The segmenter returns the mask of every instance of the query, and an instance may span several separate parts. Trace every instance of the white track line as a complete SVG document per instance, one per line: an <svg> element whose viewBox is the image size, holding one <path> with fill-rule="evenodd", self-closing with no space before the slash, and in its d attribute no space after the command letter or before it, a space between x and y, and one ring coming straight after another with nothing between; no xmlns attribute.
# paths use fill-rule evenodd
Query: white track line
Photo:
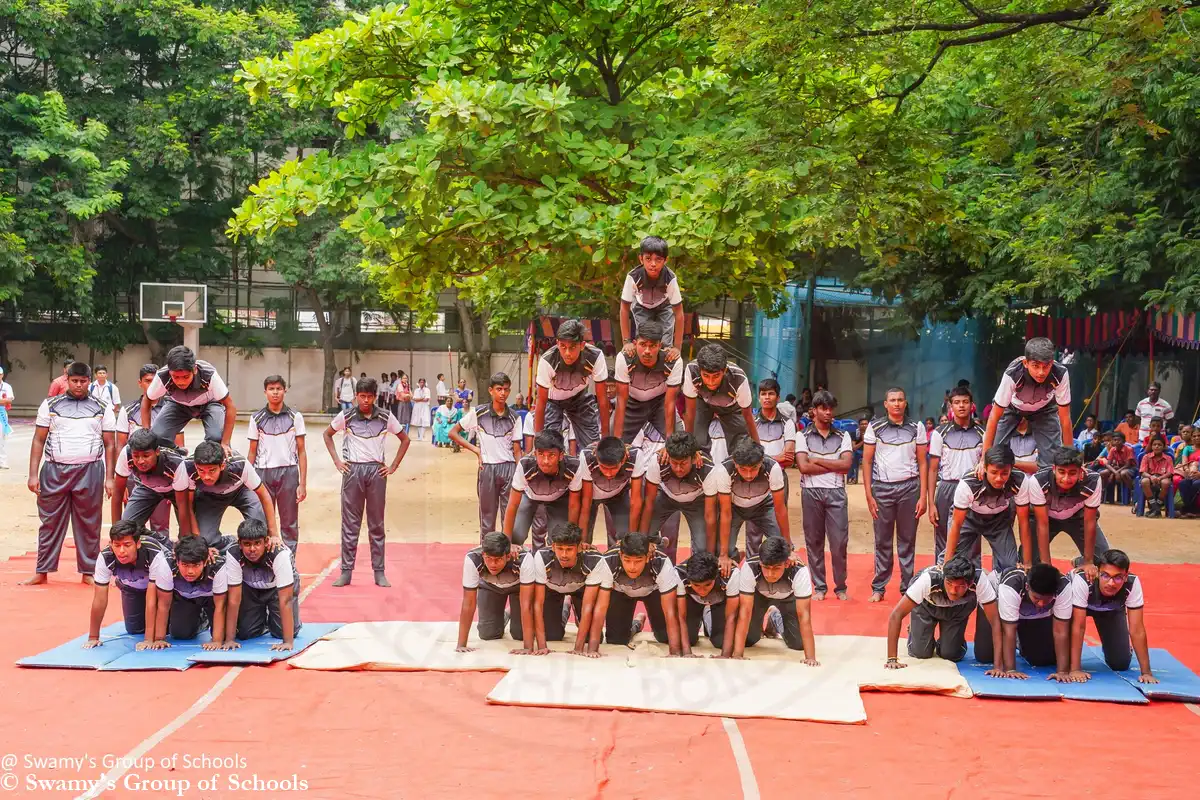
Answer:
<svg viewBox="0 0 1200 800"><path fill-rule="evenodd" d="M102 795L109 784L116 786L118 782L131 767L142 759L147 753L206 709L229 687L245 668L241 666L235 666L222 676L215 685L183 712L136 746L120 760L94 784L92 789L78 796L75 800L91 800ZM332 559L314 581L300 593L299 602L303 603L313 590L325 580L340 563L340 557Z"/></svg>
<svg viewBox="0 0 1200 800"><path fill-rule="evenodd" d="M760 800L760 795L754 771L742 736L735 720L729 718L721 717L723 727L729 739L737 767L744 800Z"/></svg>
<svg viewBox="0 0 1200 800"><path fill-rule="evenodd" d="M1193 713L1200 716L1200 707L1194 704L1185 704L1185 707Z"/></svg>

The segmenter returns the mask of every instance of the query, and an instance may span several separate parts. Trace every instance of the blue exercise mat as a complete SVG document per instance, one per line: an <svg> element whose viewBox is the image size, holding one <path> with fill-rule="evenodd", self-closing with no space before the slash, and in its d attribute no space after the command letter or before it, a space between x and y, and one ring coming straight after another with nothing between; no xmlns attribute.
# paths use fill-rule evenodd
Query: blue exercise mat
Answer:
<svg viewBox="0 0 1200 800"><path fill-rule="evenodd" d="M967 681L975 696L998 698L1034 700L1059 700L1063 697L1057 685L1045 679L1045 675L1037 676L1033 674L1033 669L1018 656L1018 669L1031 676L1025 680L991 677L984 674L994 666L989 663L980 663L975 660L973 643L968 643L966 656L957 665L960 673Z"/></svg>
<svg viewBox="0 0 1200 800"><path fill-rule="evenodd" d="M1200 702L1200 678L1165 649L1151 648L1151 672L1159 680L1159 684L1143 684L1138 681L1140 671L1136 656L1132 659L1131 668L1116 674L1144 696L1158 700L1170 700L1186 702ZM1102 660L1102 647L1097 646L1089 648L1094 657Z"/></svg>
<svg viewBox="0 0 1200 800"><path fill-rule="evenodd" d="M188 657L193 663L210 664L267 664L286 659L301 652L322 637L342 627L344 623L303 623L299 634L294 637L293 648L289 651L274 651L270 649L272 645L282 641L269 635L250 640L241 641L238 650L222 651L209 651L199 650L191 652Z"/></svg>
<svg viewBox="0 0 1200 800"><path fill-rule="evenodd" d="M169 636L165 640L172 646L159 650L147 650L130 652L106 663L99 668L102 671L182 671L194 666L194 662L190 661L189 657L201 652L202 645L211 641L211 632L206 630L200 633L194 640L178 640Z"/></svg>
<svg viewBox="0 0 1200 800"><path fill-rule="evenodd" d="M1105 663L1102 657L1090 652L1090 648L1084 647L1081 656L1081 668L1091 674L1091 678L1085 683L1061 683L1055 684L1065 699L1133 704L1148 704L1146 697L1129 684L1121 675L1111 670ZM1054 668L1038 668L1043 680L1054 672Z"/></svg>
<svg viewBox="0 0 1200 800"><path fill-rule="evenodd" d="M1060 683L1049 678L1055 671L1055 667L1034 667L1017 654L1017 669L1029 676L1026 680L990 677L983 674L993 666L975 662L973 644L969 644L967 655L959 665L959 671L967 681L974 694L985 697L1044 700L1051 699L1063 699L1134 704L1146 704L1146 698L1119 675L1108 668L1105 663L1087 648L1082 652L1081 667L1092 675L1089 681L1082 683Z"/></svg>
<svg viewBox="0 0 1200 800"><path fill-rule="evenodd" d="M88 649L82 647L89 637L85 634L56 647L33 656L22 658L16 662L18 666L33 667L79 669L98 669L105 664L134 651L137 642L145 637L141 634L127 634L123 622L117 622L100 630L101 646Z"/></svg>

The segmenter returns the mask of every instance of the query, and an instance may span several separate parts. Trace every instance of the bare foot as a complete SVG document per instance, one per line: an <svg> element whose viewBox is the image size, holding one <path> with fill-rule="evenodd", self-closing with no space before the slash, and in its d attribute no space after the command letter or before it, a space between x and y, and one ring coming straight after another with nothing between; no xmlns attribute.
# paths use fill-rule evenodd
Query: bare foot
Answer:
<svg viewBox="0 0 1200 800"><path fill-rule="evenodd" d="M849 599L848 594L846 590L838 590L834 592L838 600L845 601Z"/></svg>
<svg viewBox="0 0 1200 800"><path fill-rule="evenodd" d="M872 594L868 600L868 602L872 603L876 603L881 602L884 598L884 593L876 591L872 593Z"/></svg>
<svg viewBox="0 0 1200 800"><path fill-rule="evenodd" d="M825 600L826 596L826 591L817 590L813 592L813 599L817 601L821 601Z"/></svg>
<svg viewBox="0 0 1200 800"><path fill-rule="evenodd" d="M85 585L94 585L94 578L90 575L82 575L81 582Z"/></svg>
<svg viewBox="0 0 1200 800"><path fill-rule="evenodd" d="M48 575L44 573L35 573L32 577L20 582L19 585L29 586L36 585L42 585L48 583Z"/></svg>

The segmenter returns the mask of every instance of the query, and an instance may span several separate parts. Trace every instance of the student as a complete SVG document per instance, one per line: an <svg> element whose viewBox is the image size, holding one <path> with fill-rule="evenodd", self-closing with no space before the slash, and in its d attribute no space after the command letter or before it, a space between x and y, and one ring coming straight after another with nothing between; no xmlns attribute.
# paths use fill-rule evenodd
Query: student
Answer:
<svg viewBox="0 0 1200 800"><path fill-rule="evenodd" d="M1074 608L1072 639L1071 673L1078 679L1086 681L1091 675L1081 669L1081 653L1087 617L1092 617L1101 642L1105 662L1110 669L1119 672L1129 669L1131 664L1131 645L1138 658L1139 683L1154 684L1160 682L1152 674L1147 635L1143 616L1144 598L1141 580L1129 572L1130 560L1122 550L1109 549L1099 557L1097 577L1090 581L1082 571L1074 571L1071 576Z"/></svg>
<svg viewBox="0 0 1200 800"><path fill-rule="evenodd" d="M47 583L49 573L57 571L59 558L69 522L72 528L76 549L77 567L84 583L90 583L99 551L103 501L106 493L112 493L115 456L114 438L115 420L111 409L89 395L90 367L75 361L67 368L67 393L43 400L38 409L29 460L27 487L36 495L39 518L38 549L34 576L24 581L21 585L37 585Z"/></svg>
<svg viewBox="0 0 1200 800"><path fill-rule="evenodd" d="M971 474L982 458L982 444L985 431L975 422L971 413L973 398L968 388L958 386L950 391L948 400L950 420L937 428L930 437L929 456L930 491L927 500L930 521L935 531L935 561L941 561L944 550L955 490L960 479Z"/></svg>
<svg viewBox="0 0 1200 800"><path fill-rule="evenodd" d="M698 644L701 626L713 647L721 651L721 658L729 658L732 654L738 615L740 610L739 571L735 569L727 579L721 575L716 555L706 551L694 552L688 559L675 567L679 578L676 597L682 656L692 656L691 648Z"/></svg>
<svg viewBox="0 0 1200 800"><path fill-rule="evenodd" d="M1102 480L1106 486L1111 485L1123 486L1132 492L1135 470L1136 466L1133 449L1126 442L1124 435L1114 430L1110 433L1108 446L1101 451L1097 461Z"/></svg>
<svg viewBox="0 0 1200 800"><path fill-rule="evenodd" d="M746 374L737 366L729 364L724 350L719 344L709 343L700 348L696 359L686 366L682 384L685 401L684 419L686 430L694 435L702 449L708 449L710 422L719 421L730 450L735 447L739 439L747 435L758 442L758 434L754 421L750 384Z"/></svg>
<svg viewBox="0 0 1200 800"><path fill-rule="evenodd" d="M1169 491L1173 491L1172 477L1174 469L1174 465L1170 455L1166 451L1166 439L1160 434L1152 434L1149 439L1150 452L1143 455L1140 467L1141 483L1146 506L1145 516L1157 518L1162 516L1162 510L1167 501Z"/></svg>
<svg viewBox="0 0 1200 800"><path fill-rule="evenodd" d="M626 533L639 527L643 512L643 476L645 467L640 451L627 445L615 436L607 436L584 448L579 459L579 476L581 487L579 525L585 532L586 542L592 543L596 518L601 507L611 512L607 523L608 533L608 546L613 547Z"/></svg>
<svg viewBox="0 0 1200 800"><path fill-rule="evenodd" d="M364 515L366 519L375 584L385 588L391 585L385 574L385 518L387 477L395 473L407 452L410 441L396 418L389 412L375 406L377 388L374 379L364 378L356 383L355 406L353 410L339 412L323 433L324 442L337 470L342 473L341 500L341 574L332 586L341 587L350 584L356 561L357 547ZM388 434L396 435L400 444L390 466L386 462L385 445ZM340 457L334 445L333 438L336 432L344 432Z"/></svg>
<svg viewBox="0 0 1200 800"><path fill-rule="evenodd" d="M140 396L134 404L121 406L116 418L116 445L118 450L124 447L130 435L141 427L139 423L142 400ZM144 364L139 371L139 387L144 394L151 384L159 369L156 364ZM152 405L150 415L151 426L166 402L165 395ZM175 438L176 449L184 447L184 437L181 432Z"/></svg>
<svg viewBox="0 0 1200 800"><path fill-rule="evenodd" d="M796 443L795 439L797 430L795 422L778 411L777 404L779 400L779 383L773 379L765 379L759 382L758 391L760 408L753 418L759 441L763 446L765 454L777 461L784 470L785 482L785 501L788 495L788 483L786 470L795 462Z"/></svg>
<svg viewBox="0 0 1200 800"><path fill-rule="evenodd" d="M466 553L463 565L463 599L459 619L457 652L472 652L475 648L468 646L470 627L477 605L479 610L478 635L483 641L502 639L506 621L513 640L522 643L521 647L513 649L510 653L544 655L550 652L543 641L534 646L535 626L533 618L534 575L533 554L525 550L514 552L510 539L501 532L488 532L482 538L482 545Z"/></svg>
<svg viewBox="0 0 1200 800"><path fill-rule="evenodd" d="M1085 418L1084 426L1077 434L1075 440L1075 447L1085 452L1085 460L1091 460L1087 454L1087 448L1093 444L1100 437L1100 432L1096 415L1088 413Z"/></svg>
<svg viewBox="0 0 1200 800"><path fill-rule="evenodd" d="M634 635L633 622L635 608L639 600L643 601L656 641L668 644L671 657L681 655L680 629L677 617L676 589L679 577L671 562L664 554L650 551L650 539L644 534L632 531L620 541L619 546L607 552L596 568L599 573L599 593L589 631L588 650L598 652L600 641L600 619L604 619L604 641L608 644L628 645ZM657 591L658 603L652 598Z"/></svg>
<svg viewBox="0 0 1200 800"><path fill-rule="evenodd" d="M1150 439L1155 436L1162 436L1165 442L1166 437L1164 433L1164 421L1160 418L1153 418L1150 422L1149 433L1140 439L1138 443L1143 449L1148 451Z"/></svg>
<svg viewBox="0 0 1200 800"><path fill-rule="evenodd" d="M1075 544L1084 560L1089 580L1095 577L1094 554L1108 551L1109 544L1098 523L1102 498L1102 487L1099 474L1083 469L1082 454L1073 449L1058 448L1053 455L1053 466L1039 471L1032 477L1045 504L1032 507L1038 526L1036 539L1038 560L1050 562L1049 545L1059 533L1066 533Z"/></svg>
<svg viewBox="0 0 1200 800"><path fill-rule="evenodd" d="M630 347L616 356L614 376L616 393L613 434L628 444L649 424L664 439L674 430L676 398L682 382L684 366L683 360L677 356L672 358L662 348L662 326L654 320L639 325L637 337Z"/></svg>
<svg viewBox="0 0 1200 800"><path fill-rule="evenodd" d="M451 428L449 435L451 439L475 454L478 460L477 493L479 500L480 537L496 529L497 520L502 522L507 510L512 480L517 461L521 456L521 424L518 416L508 405L507 401L511 388L511 380L504 372L497 372L490 376L488 390L491 403L469 409L466 415ZM478 445L472 444L461 435L464 430L477 437Z"/></svg>
<svg viewBox="0 0 1200 800"><path fill-rule="evenodd" d="M345 367L340 376L335 383L334 389L335 397L335 405L338 405L342 411L347 411L353 408L355 395L355 386L356 382L352 375L351 367Z"/></svg>
<svg viewBox="0 0 1200 800"><path fill-rule="evenodd" d="M430 399L430 391L424 378L420 378L417 386L413 391L412 397L413 403L412 425L416 430L416 440L423 440L425 430L430 428L432 423L432 415Z"/></svg>
<svg viewBox="0 0 1200 800"><path fill-rule="evenodd" d="M225 536L215 552L210 550L202 538L188 535L175 544L172 574L172 587L166 599L170 607L167 633L175 640L193 640L203 632L212 629L212 640L201 645L204 650L225 650L238 648L233 635L237 625L237 616L228 600L228 593L230 566L227 552L234 542L234 537Z"/></svg>
<svg viewBox="0 0 1200 800"><path fill-rule="evenodd" d="M738 570L736 579L740 590L740 608L731 658L742 658L746 647L756 645L763 633L763 623L769 608L773 606L782 622L782 637L790 650L803 650L805 655L804 664L819 667L811 621L811 604L812 586L810 573L803 563L789 562L790 550L786 541L776 537L764 540L761 551L757 556L748 558Z"/></svg>
<svg viewBox="0 0 1200 800"><path fill-rule="evenodd" d="M718 540L719 507L717 469L705 453L700 450L693 436L685 431L677 430L667 439L665 450L668 462L664 465L658 457L645 459L645 496L639 529L652 537L666 535L667 540L659 545L667 556L674 562L678 546L678 527L667 531L666 524L681 514L687 521L690 537L690 546L692 554L714 551Z"/></svg>
<svg viewBox="0 0 1200 800"><path fill-rule="evenodd" d="M996 444L1008 444L1022 418L1027 419L1039 452L1038 464L1043 467L1050 466L1051 448L1060 445L1071 447L1073 442L1070 408L1071 399L1069 376L1066 366L1055 360L1055 347L1048 338L1039 337L1028 340L1023 358L1014 359L1005 370L994 398L984 437L984 451ZM983 467L981 463L977 469L977 477L981 477Z"/></svg>
<svg viewBox="0 0 1200 800"><path fill-rule="evenodd" d="M237 411L225 382L210 363L196 359L195 354L185 346L177 346L168 351L165 368L160 369L141 398L140 425L151 428L165 446L172 446L176 437L190 420L197 419L202 421L206 440L220 443L230 453L230 443L236 420ZM165 396L166 402L152 423L149 422L153 405Z"/></svg>
<svg viewBox="0 0 1200 800"><path fill-rule="evenodd" d="M450 395L444 380L444 374L438 372L437 377L437 381L435 389L437 402L438 406L443 405L445 401Z"/></svg>
<svg viewBox="0 0 1200 800"><path fill-rule="evenodd" d="M89 393L112 410L115 415L122 409L119 388L109 380L106 365L96 365L93 370L93 380L89 387Z"/></svg>
<svg viewBox="0 0 1200 800"><path fill-rule="evenodd" d="M534 442L537 435L534 430L535 414L527 413L522 424L523 442L523 452L527 455L534 452ZM568 420L564 417L562 421L562 427L561 431L565 446L564 452L572 456L578 456L579 446L573 430Z"/></svg>
<svg viewBox="0 0 1200 800"><path fill-rule="evenodd" d="M643 336L643 327L652 322L658 324L658 336L664 348L669 348L672 359L678 359L684 332L684 316L681 293L675 273L666 266L668 255L668 243L659 237L649 236L642 240L638 257L639 266L627 273L621 295L620 328L626 354L632 358L632 333Z"/></svg>
<svg viewBox="0 0 1200 800"><path fill-rule="evenodd" d="M1002 647L998 654L994 649L993 633L986 617L977 616L975 659L982 663L995 663L994 677L1025 679L1029 676L1016 669L1016 655L1018 642L1021 656L1032 666L1055 666L1057 671L1050 677L1059 682L1079 682L1080 678L1070 674L1071 642L1071 624L1075 594L1070 576L1063 575L1052 564L1040 563L1027 570L1018 568L1010 569L1000 577L997 589L997 601L1002 630Z"/></svg>
<svg viewBox="0 0 1200 800"><path fill-rule="evenodd" d="M1150 424L1153 419L1159 419L1164 423L1174 418L1175 414L1172 405L1161 398L1161 384L1156 381L1149 384L1147 397L1143 398L1137 405L1134 414L1140 421L1137 441L1144 441L1152 433Z"/></svg>
<svg viewBox="0 0 1200 800"><path fill-rule="evenodd" d="M732 457L715 468L719 507L719 538L717 552L721 564L722 574L728 576L732 568L738 534L743 524L747 524L747 553L752 556L757 555L760 543L764 538L781 537L791 546L791 541L788 517L783 495L784 487L783 471L775 460L764 457L762 445L744 437L733 450ZM752 530L748 527L751 522L756 527Z"/></svg>
<svg viewBox="0 0 1200 800"><path fill-rule="evenodd" d="M1016 428L1008 443L1009 448L1013 451L1016 469L1031 475L1039 471L1041 459L1036 439L1031 433L1028 419L1020 418Z"/></svg>
<svg viewBox="0 0 1200 800"><path fill-rule="evenodd" d="M898 386L886 390L884 403L886 414L873 419L864 435L863 482L868 509L873 520L875 553L872 594L867 602L882 602L893 569L893 545L900 565L900 593L906 592L913 575L918 520L924 515L928 490L927 431L919 422L908 418L906 392Z"/></svg>
<svg viewBox="0 0 1200 800"><path fill-rule="evenodd" d="M833 570L835 596L840 600L847 600L847 558L849 535L848 505L845 487L846 475L852 464L852 444L849 434L832 427L837 400L832 393L822 389L814 395L811 410L813 423L795 435L796 463L801 476L801 494L802 520L807 558L813 584L813 598L824 601L827 591L825 564L825 543L828 538Z"/></svg>
<svg viewBox="0 0 1200 800"><path fill-rule="evenodd" d="M167 539L171 510L175 510L180 532L184 529L183 517L190 513L185 506L178 505L175 484L178 475L184 468L184 458L175 449L160 447L160 441L149 429L137 428L129 438L128 444L122 448L117 458L113 491L110 501L111 519L128 519L140 524L148 523L151 530ZM130 481L134 484L126 502L126 490Z"/></svg>
<svg viewBox="0 0 1200 800"><path fill-rule="evenodd" d="M52 398L67 392L68 388L68 370L75 361L74 357L67 357L62 364L62 373L57 377L52 380L48 390L47 397Z"/></svg>
<svg viewBox="0 0 1200 800"><path fill-rule="evenodd" d="M847 483L858 483L864 447L864 437L871 420L869 416L859 417L857 429L850 435L853 441L854 453L854 459L851 471L848 475Z"/></svg>
<svg viewBox="0 0 1200 800"><path fill-rule="evenodd" d="M564 455L563 437L555 431L544 431L536 436L533 454L522 457L515 470L504 520L504 533L517 545L524 544L538 509L545 509L548 529L566 522L577 522L579 518L582 478L579 458Z"/></svg>
<svg viewBox="0 0 1200 800"><path fill-rule="evenodd" d="M267 404L250 417L247 434L249 445L247 459L256 468L278 511L280 531L285 544L295 553L299 538L298 515L299 503L306 499L307 464L305 423L302 414L284 404L287 386L283 376L271 375L264 380L264 388Z"/></svg>
<svg viewBox="0 0 1200 800"><path fill-rule="evenodd" d="M157 592L147 591L152 583L161 590L169 592L171 587L171 568L162 542L147 531L144 526L131 520L119 520L109 528L110 545L100 552L95 568L93 598L90 611L88 640L83 645L84 649L101 646L100 633L107 607L110 581L115 580L121 595L122 613L126 632L132 634L146 633L145 640L137 645L137 650L164 648L166 643L156 643L154 634L159 606Z"/></svg>
<svg viewBox="0 0 1200 800"><path fill-rule="evenodd" d="M5 370L0 366L0 469L9 469L7 446L8 440L12 433L9 417L15 397L12 385L5 381Z"/></svg>
<svg viewBox="0 0 1200 800"><path fill-rule="evenodd" d="M240 455L227 456L219 444L207 440L198 444L192 457L184 460L181 468L176 469L173 487L180 519L180 537L197 533L202 536L210 546L216 546L221 540L220 524L225 511L232 506L242 513L244 519L260 520L270 531L272 539L279 540L273 501L256 470Z"/></svg>
<svg viewBox="0 0 1200 800"><path fill-rule="evenodd" d="M532 618L534 627L535 650L544 649L546 641L563 641L569 611L573 611L578 629L577 641L586 642L591 619L583 616L585 591L593 587L599 589L601 574L595 569L604 555L592 550L584 549L582 545L582 529L572 523L563 523L550 530L550 547L535 550L532 558L534 589ZM592 606L594 610L595 592L592 592Z"/></svg>
<svg viewBox="0 0 1200 800"><path fill-rule="evenodd" d="M1014 458L1007 446L998 445L984 452L985 473L982 479L971 475L960 480L954 494L954 508L947 536L945 559L961 556L972 559L978 567L980 562L980 538L987 539L992 551L994 571L1000 575L1021 563L1026 567L1030 565L1036 549L1029 527L1030 504L1045 505L1046 501L1036 481L1031 477L1013 468ZM1021 547L1013 537L1012 528L1014 515L1017 522Z"/></svg>
<svg viewBox="0 0 1200 800"><path fill-rule="evenodd" d="M887 669L900 669L908 665L898 660L898 641L904 618L909 617L908 655L913 658L928 659L936 655L946 660L960 662L966 654L966 629L973 612L986 616L992 631L993 653L1002 647L1002 635L996 601L996 591L989 574L973 566L967 558L953 557L944 564L927 567L916 576L893 610L888 620Z"/></svg>
<svg viewBox="0 0 1200 800"><path fill-rule="evenodd" d="M293 647L294 637L302 628L299 612L300 576L290 549L268 538L267 526L260 520L247 518L238 526L236 542L230 545L226 555L229 615L237 621L234 631L225 631L226 649L233 649L230 633L235 633L237 640L245 641L268 634L283 641L271 645L271 651L290 651Z"/></svg>
<svg viewBox="0 0 1200 800"><path fill-rule="evenodd" d="M556 335L558 344L539 358L537 372L537 393L534 431L558 430L564 417L568 420L583 448L608 434L611 412L605 384L608 379L607 363L600 349L583 341L583 326L578 320L568 319L561 322ZM594 394L587 390L594 387Z"/></svg>

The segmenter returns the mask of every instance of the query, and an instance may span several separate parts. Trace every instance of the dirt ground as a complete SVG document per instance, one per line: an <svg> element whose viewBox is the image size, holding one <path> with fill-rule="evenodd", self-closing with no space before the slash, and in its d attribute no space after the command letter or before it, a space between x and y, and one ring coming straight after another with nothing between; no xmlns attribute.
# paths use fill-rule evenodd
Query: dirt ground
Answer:
<svg viewBox="0 0 1200 800"><path fill-rule="evenodd" d="M478 529L474 455L433 448L427 440L414 440L402 465L389 482L386 528L389 540L412 542L467 542L477 539ZM1200 562L1200 520L1141 519L1131 514L1128 507L1105 505L1100 522L1112 545L1126 550L1134 560L1155 563ZM0 470L0 503L10 524L0 530L0 559L35 549L39 522L33 495L27 490L28 458L33 428L30 420L14 420L14 431L8 442L10 470ZM340 482L320 436L328 418L307 418L309 463L308 497L301 505L301 541L338 542L340 522L338 507ZM848 486L851 526L850 552L869 553L873 550L871 524L861 485ZM791 524L793 539L802 540L798 480L791 480ZM926 517L919 527L918 549L922 553L932 552L933 531ZM1055 556L1066 558L1074 555L1071 541L1060 536L1053 548ZM189 450L202 439L202 431L195 422L186 431ZM240 423L234 436L234 448L246 452L245 423ZM233 529L238 512L231 510L226 527ZM394 451L395 444L389 445L389 459ZM109 522L107 502L104 521Z"/></svg>

